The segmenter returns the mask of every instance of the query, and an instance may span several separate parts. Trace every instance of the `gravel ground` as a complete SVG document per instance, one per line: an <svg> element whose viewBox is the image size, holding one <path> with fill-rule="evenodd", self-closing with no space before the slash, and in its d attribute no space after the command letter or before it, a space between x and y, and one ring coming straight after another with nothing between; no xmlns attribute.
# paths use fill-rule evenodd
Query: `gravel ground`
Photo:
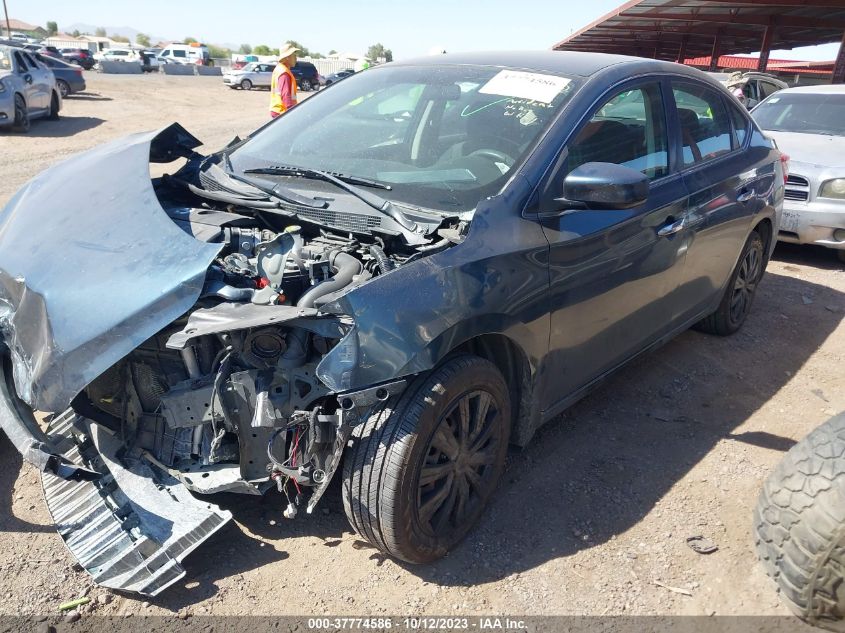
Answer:
<svg viewBox="0 0 845 633"><path fill-rule="evenodd" d="M834 256L822 250L780 247L761 285L753 313L742 332L726 340L688 331L655 353L636 361L540 432L528 448L512 454L500 491L481 523L455 552L432 566L409 566L385 557L353 536L344 518L338 488L329 491L317 515L289 522L282 518L283 501L274 493L262 499L223 495L217 499L236 519L186 560L187 578L154 600L109 593L93 585L64 549L43 502L36 472L22 462L4 436L0 441L0 614L55 614L59 603L85 595L93 602L80 609L83 620L90 614L272 615L291 614L734 614L779 616L787 613L754 557L750 515L763 479L791 445L830 416L845 409L845 272ZM60 122L34 122L30 135L0 135L3 150L0 207L31 175L82 150L132 132L153 129L177 120L213 149L267 121L267 93L228 90L215 78L148 76L106 76L87 73L89 92L66 100ZM720 547L710 555L695 554L684 542L692 535L704 535Z"/></svg>

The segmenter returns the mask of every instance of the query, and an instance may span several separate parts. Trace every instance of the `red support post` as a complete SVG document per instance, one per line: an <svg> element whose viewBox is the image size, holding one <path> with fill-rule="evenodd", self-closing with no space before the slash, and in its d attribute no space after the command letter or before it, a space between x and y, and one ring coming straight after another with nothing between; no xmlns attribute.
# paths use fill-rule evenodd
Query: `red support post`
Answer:
<svg viewBox="0 0 845 633"><path fill-rule="evenodd" d="M687 45L689 37L688 35L684 35L681 41L679 50L678 55L676 61L678 63L683 64L686 58Z"/></svg>
<svg viewBox="0 0 845 633"><path fill-rule="evenodd" d="M711 72L715 72L718 68L718 63L720 55L721 43L721 30L714 36L713 45L711 51L711 56L710 63L708 69Z"/></svg>
<svg viewBox="0 0 845 633"><path fill-rule="evenodd" d="M831 83L845 83L845 32L843 32L843 36L835 63L832 75Z"/></svg>
<svg viewBox="0 0 845 633"><path fill-rule="evenodd" d="M766 27L761 48L757 66L757 71L762 72L766 71L769 58L772 40L774 36L775 27L773 24Z"/></svg>

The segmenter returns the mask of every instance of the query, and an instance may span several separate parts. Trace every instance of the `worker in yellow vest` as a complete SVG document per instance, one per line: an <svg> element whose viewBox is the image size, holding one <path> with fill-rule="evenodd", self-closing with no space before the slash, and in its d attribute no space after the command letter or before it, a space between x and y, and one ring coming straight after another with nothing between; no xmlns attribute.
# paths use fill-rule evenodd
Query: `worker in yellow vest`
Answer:
<svg viewBox="0 0 845 633"><path fill-rule="evenodd" d="M272 74L271 80L270 109L270 117L274 118L296 105L297 83L291 70L296 63L298 49L286 42L280 49L277 64Z"/></svg>

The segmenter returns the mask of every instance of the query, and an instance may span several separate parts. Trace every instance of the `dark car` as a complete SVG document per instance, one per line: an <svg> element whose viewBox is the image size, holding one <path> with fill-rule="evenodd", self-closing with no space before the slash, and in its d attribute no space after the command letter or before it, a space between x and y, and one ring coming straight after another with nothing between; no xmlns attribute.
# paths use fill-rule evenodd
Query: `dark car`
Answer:
<svg viewBox="0 0 845 633"><path fill-rule="evenodd" d="M287 498L284 517L313 511L339 468L344 508L354 531L388 554L416 564L442 557L469 532L497 487L509 444L525 445L537 430L627 362L691 327L728 336L744 325L776 238L784 187L782 155L726 90L695 69L653 60L585 53L501 53L440 56L379 66L318 94L214 155L199 154L200 142L177 124L88 151L36 176L0 214L0 332L6 348L0 391L0 423L26 460L41 468L48 509L60 520L65 543L99 584L154 595L182 576L179 560L230 519L231 513L191 494L225 491L256 494L275 489ZM175 174L150 181L150 164L189 159ZM33 410L56 413L45 435L34 422Z"/></svg>
<svg viewBox="0 0 845 633"><path fill-rule="evenodd" d="M291 70L297 82L297 86L300 90L307 91L318 88L320 83L319 80L319 74L314 64L308 62L298 61Z"/></svg>
<svg viewBox="0 0 845 633"><path fill-rule="evenodd" d="M85 91L86 85L81 68L59 59L37 53L35 55L38 60L46 66L51 69L56 79L56 84L63 98L75 93Z"/></svg>
<svg viewBox="0 0 845 633"><path fill-rule="evenodd" d="M325 85L328 86L354 74L355 71L351 69L345 69L332 74L328 75L325 80Z"/></svg>
<svg viewBox="0 0 845 633"><path fill-rule="evenodd" d="M95 61L89 50L74 48L65 48L60 50L62 57L68 62L79 66L85 70L89 70L94 67Z"/></svg>

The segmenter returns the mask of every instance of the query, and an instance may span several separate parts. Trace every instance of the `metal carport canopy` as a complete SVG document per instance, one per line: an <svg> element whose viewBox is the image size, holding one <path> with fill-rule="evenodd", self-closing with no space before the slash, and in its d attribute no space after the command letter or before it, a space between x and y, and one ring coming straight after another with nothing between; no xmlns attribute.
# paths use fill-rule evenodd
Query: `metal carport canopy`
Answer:
<svg viewBox="0 0 845 633"><path fill-rule="evenodd" d="M682 61L687 58L709 56L716 59L722 54L752 53L761 50L760 69L765 69L769 51L845 41L845 0L632 0L552 46L556 50L592 51L635 55L673 61ZM845 79L845 47L841 45L834 74L834 81Z"/></svg>

